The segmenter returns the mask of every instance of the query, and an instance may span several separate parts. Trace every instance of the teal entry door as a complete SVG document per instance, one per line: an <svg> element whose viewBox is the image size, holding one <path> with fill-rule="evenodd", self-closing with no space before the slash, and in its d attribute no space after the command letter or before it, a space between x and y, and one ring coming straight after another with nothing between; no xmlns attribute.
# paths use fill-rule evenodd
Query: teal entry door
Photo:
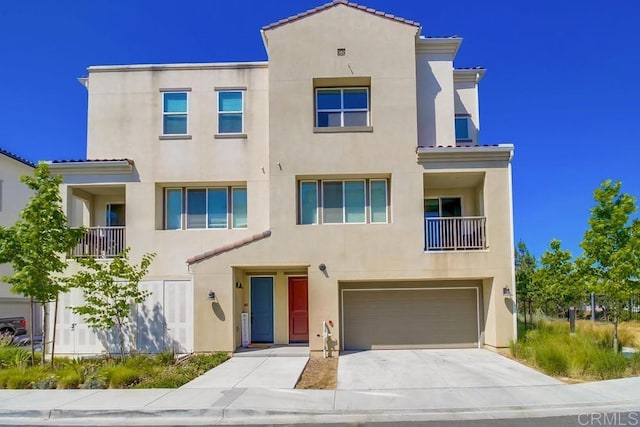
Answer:
<svg viewBox="0 0 640 427"><path fill-rule="evenodd" d="M270 343L274 342L274 325L273 282L273 277L252 277L250 282L251 286L251 342L260 343Z"/></svg>

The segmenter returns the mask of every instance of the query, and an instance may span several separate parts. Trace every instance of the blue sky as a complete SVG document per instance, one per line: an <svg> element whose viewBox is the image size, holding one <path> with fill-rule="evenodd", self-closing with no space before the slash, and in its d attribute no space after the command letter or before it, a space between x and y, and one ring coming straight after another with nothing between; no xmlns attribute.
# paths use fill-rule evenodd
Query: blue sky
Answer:
<svg viewBox="0 0 640 427"><path fill-rule="evenodd" d="M637 30L640 5L631 0L565 2L544 0L534 2L458 0L454 2L403 0L364 0L359 3L422 23L423 35L459 35L465 39L456 59L456 67L483 66L489 69L480 87L481 144L512 142L516 147L513 169L515 234L538 256L546 249L551 238L559 238L576 256L587 223L593 191L605 177L623 181L623 191L640 197L640 151L638 145L637 113L640 100L640 34ZM0 91L6 99L0 108L1 147L30 160L85 158L87 91L76 81L90 65L149 63L247 61L267 59L259 33L262 26L324 3L324 0L257 0L245 1L87 0L27 0L0 2Z"/></svg>

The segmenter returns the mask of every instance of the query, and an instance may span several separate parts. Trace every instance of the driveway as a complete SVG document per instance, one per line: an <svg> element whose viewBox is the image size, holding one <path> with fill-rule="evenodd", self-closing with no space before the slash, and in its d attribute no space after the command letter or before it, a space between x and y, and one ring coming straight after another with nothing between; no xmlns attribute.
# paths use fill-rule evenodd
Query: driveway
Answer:
<svg viewBox="0 0 640 427"><path fill-rule="evenodd" d="M342 353L339 358L337 390L376 390L484 387L532 386L562 384L561 382L538 372L519 363L487 350L477 349L453 349L449 350L378 350Z"/></svg>

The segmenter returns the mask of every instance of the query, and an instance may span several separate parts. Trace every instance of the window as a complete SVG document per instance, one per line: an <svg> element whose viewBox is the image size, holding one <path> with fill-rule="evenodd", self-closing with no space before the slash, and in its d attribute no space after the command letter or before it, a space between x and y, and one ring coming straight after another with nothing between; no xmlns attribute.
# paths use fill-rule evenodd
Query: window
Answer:
<svg viewBox="0 0 640 427"><path fill-rule="evenodd" d="M469 127L469 117L455 117L455 136L457 141L466 140L470 140Z"/></svg>
<svg viewBox="0 0 640 427"><path fill-rule="evenodd" d="M216 187L212 188L169 188L165 190L165 229L171 230L184 228L189 229L218 229L237 228L247 228L247 192L245 187Z"/></svg>
<svg viewBox="0 0 640 427"><path fill-rule="evenodd" d="M365 87L355 87L351 88L320 88L316 89L316 127L358 127L369 126L369 89Z"/></svg>
<svg viewBox="0 0 640 427"><path fill-rule="evenodd" d="M461 198L457 197L445 197L441 198L434 198L424 199L424 216L429 218L446 217L461 217L462 213Z"/></svg>
<svg viewBox="0 0 640 427"><path fill-rule="evenodd" d="M387 179L358 179L356 180L309 180L301 181L299 187L299 224L317 224L321 222L325 224L350 223L388 223L388 206Z"/></svg>
<svg viewBox="0 0 640 427"><path fill-rule="evenodd" d="M125 226L125 204L118 204L112 203L106 205L106 227Z"/></svg>
<svg viewBox="0 0 640 427"><path fill-rule="evenodd" d="M187 119L188 111L187 92L163 92L163 135L187 135Z"/></svg>
<svg viewBox="0 0 640 427"><path fill-rule="evenodd" d="M243 133L243 91L233 90L235 91L218 91L218 134L239 134Z"/></svg>

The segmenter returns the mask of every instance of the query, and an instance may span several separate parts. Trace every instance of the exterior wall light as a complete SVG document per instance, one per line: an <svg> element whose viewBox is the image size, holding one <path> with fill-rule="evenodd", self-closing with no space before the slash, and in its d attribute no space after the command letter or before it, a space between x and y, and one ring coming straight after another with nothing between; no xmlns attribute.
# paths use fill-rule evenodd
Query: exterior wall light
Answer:
<svg viewBox="0 0 640 427"><path fill-rule="evenodd" d="M238 281L238 282L235 283L235 287L238 289L242 289L243 287L242 283Z"/></svg>
<svg viewBox="0 0 640 427"><path fill-rule="evenodd" d="M321 263L323 264L319 264L319 267L318 265L319 270L323 272L326 271L326 267L327 268L325 264Z"/></svg>
<svg viewBox="0 0 640 427"><path fill-rule="evenodd" d="M207 299L208 299L214 302L217 302L217 298L215 292L211 290L208 293Z"/></svg>
<svg viewBox="0 0 640 427"><path fill-rule="evenodd" d="M512 294L509 287L504 287L503 290L503 297L506 298L511 298L512 296Z"/></svg>

